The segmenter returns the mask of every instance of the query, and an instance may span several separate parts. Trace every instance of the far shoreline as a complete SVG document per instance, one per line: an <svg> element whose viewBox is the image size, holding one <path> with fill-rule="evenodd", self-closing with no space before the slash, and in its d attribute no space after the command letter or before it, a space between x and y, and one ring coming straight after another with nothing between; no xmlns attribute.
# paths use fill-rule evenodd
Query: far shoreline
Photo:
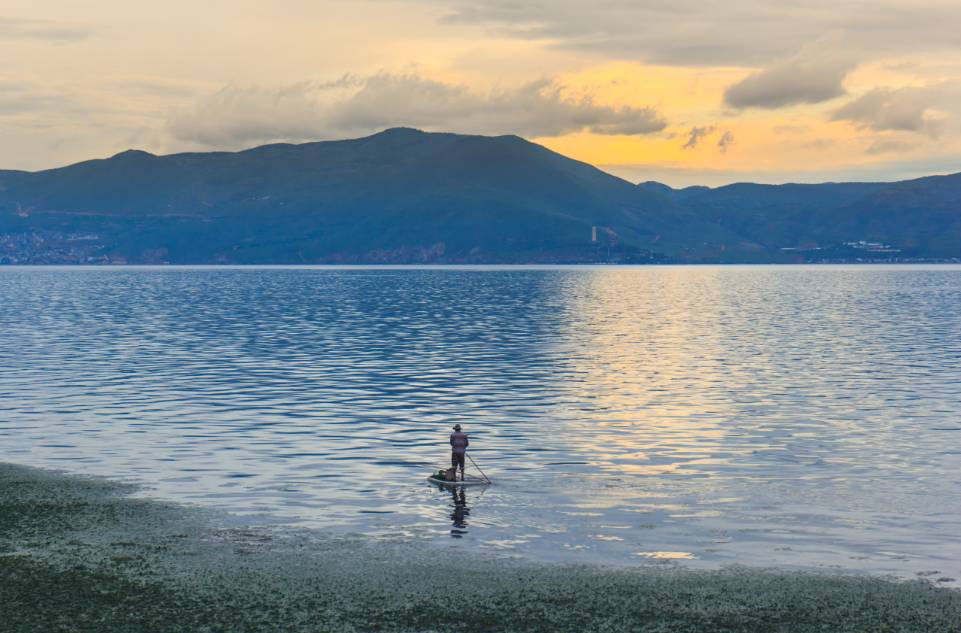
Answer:
<svg viewBox="0 0 961 633"><path fill-rule="evenodd" d="M184 264L80 264L58 263L28 264L0 264L0 270L38 270L51 269L74 270L228 270L611 270L636 270L682 268L756 269L763 268L788 269L848 269L910 269L961 270L961 259L902 262L853 261L823 262L779 263L655 263L633 264L605 263L410 263L401 264L357 263L333 264L228 264L196 263Z"/></svg>

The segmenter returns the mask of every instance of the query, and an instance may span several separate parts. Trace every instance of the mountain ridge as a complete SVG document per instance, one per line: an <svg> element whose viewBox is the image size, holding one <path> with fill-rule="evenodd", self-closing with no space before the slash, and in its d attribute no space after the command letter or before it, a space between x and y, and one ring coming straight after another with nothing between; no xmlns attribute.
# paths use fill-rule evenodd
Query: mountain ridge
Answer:
<svg viewBox="0 0 961 633"><path fill-rule="evenodd" d="M36 172L0 171L0 263L552 263L741 262L867 259L947 259L961 257L961 173L889 183L842 183L763 185L750 183L677 189L655 182L635 184L514 135L488 136L424 132L410 128L392 128L364 138L304 143L273 143L235 152L189 152L159 155L131 148L112 156ZM858 241L879 246L844 246Z"/></svg>

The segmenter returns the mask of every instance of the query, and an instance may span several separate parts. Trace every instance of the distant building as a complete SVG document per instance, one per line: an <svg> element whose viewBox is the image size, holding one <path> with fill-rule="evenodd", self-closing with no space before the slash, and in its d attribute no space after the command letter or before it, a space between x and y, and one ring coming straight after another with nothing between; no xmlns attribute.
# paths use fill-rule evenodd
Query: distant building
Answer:
<svg viewBox="0 0 961 633"><path fill-rule="evenodd" d="M597 228L596 226L592 226L592 233L591 240L592 244L597 242Z"/></svg>
<svg viewBox="0 0 961 633"><path fill-rule="evenodd" d="M900 249L895 248L888 244L881 243L862 240L846 242L843 244L850 248L875 253L899 253Z"/></svg>

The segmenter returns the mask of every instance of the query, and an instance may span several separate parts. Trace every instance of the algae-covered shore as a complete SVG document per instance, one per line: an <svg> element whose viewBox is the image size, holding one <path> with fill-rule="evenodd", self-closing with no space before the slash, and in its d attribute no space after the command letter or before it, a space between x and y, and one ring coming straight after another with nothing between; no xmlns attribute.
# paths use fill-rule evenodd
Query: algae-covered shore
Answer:
<svg viewBox="0 0 961 633"><path fill-rule="evenodd" d="M671 568L618 569L544 564L463 555L414 545L329 537L294 531L239 528L228 518L197 509L131 497L132 486L0 463L0 631L452 631L479 632L568 631L778 631L953 632L961 631L961 593L920 581L904 582L868 577L749 570L687 571Z"/></svg>

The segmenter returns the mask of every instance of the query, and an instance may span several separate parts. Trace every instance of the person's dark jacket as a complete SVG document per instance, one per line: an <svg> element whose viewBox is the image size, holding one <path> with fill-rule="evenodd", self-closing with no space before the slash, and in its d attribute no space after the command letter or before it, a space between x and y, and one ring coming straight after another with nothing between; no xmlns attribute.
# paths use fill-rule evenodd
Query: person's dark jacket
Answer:
<svg viewBox="0 0 961 633"><path fill-rule="evenodd" d="M450 442L453 452L459 454L465 453L467 448L469 445L469 440L467 434L460 431L454 431L450 437Z"/></svg>

